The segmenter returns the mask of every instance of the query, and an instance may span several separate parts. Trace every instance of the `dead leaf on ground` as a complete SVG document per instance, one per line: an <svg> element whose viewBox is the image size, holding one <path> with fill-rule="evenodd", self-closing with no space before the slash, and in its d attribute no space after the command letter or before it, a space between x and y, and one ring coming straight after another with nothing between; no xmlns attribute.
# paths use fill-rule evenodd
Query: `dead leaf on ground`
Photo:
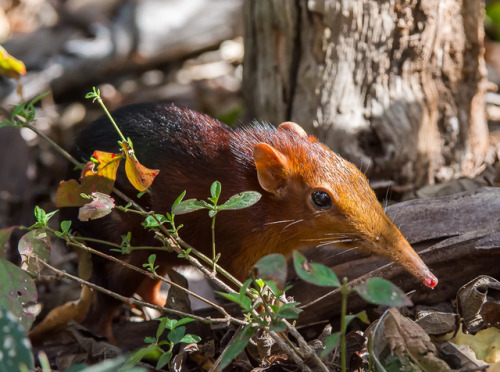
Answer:
<svg viewBox="0 0 500 372"><path fill-rule="evenodd" d="M500 301L500 282L494 278L485 275L481 275L463 286L459 290L456 298L458 311L463 320L464 331L473 333L491 326L499 325Z"/></svg>
<svg viewBox="0 0 500 372"><path fill-rule="evenodd" d="M461 329L459 332L450 342L460 345L468 345L474 352L478 360L482 360L487 363L495 363L500 362L500 329L493 327L490 328L484 329L479 331L474 335L463 333Z"/></svg>
<svg viewBox="0 0 500 372"><path fill-rule="evenodd" d="M428 336L419 325L408 318L401 315L397 309L391 308L379 322L379 326L376 327L373 337L374 341L374 355L377 359L379 364L385 365L388 363L398 363L402 366L408 367L412 366L417 367L424 371L451 371L451 368L442 360L438 358L436 348ZM397 360L391 358L393 355Z"/></svg>

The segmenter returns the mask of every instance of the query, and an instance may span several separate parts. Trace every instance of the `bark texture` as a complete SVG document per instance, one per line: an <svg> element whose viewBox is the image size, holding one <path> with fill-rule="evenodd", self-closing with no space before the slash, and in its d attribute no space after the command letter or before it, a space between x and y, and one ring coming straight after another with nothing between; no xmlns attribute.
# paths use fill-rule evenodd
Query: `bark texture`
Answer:
<svg viewBox="0 0 500 372"><path fill-rule="evenodd" d="M250 117L277 123L288 120L295 121L364 170L371 178L384 179L390 178L402 185L419 185L461 176L473 176L483 161L488 144L488 133L484 111L485 72L483 54L483 8L480 0L461 1L457 0L394 0L386 1L364 0L246 0L244 12L246 29L244 71L244 91Z"/></svg>

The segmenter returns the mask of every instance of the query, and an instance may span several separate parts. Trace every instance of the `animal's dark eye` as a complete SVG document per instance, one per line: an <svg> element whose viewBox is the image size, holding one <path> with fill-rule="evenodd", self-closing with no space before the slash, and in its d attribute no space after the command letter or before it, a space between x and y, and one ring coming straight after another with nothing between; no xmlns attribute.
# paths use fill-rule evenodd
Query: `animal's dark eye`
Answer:
<svg viewBox="0 0 500 372"><path fill-rule="evenodd" d="M327 192L320 190L316 190L311 194L311 198L315 207L323 209L328 208L332 205L332 201L330 196Z"/></svg>

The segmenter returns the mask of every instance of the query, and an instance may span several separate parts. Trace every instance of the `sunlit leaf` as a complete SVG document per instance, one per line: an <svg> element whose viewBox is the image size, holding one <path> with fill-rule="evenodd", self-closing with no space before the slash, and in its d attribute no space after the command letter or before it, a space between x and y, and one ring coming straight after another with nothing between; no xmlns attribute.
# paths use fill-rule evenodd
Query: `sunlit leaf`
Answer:
<svg viewBox="0 0 500 372"><path fill-rule="evenodd" d="M75 180L64 181L60 182L56 196L56 207L79 207L89 202L89 200L82 197L81 194L85 194L89 195L95 192L100 192L108 195L112 192L116 178L117 170L120 162L123 157L119 154L115 154L98 151L95 151L93 155L100 163L96 171L94 162L88 162L82 170L80 184Z"/></svg>
<svg viewBox="0 0 500 372"><path fill-rule="evenodd" d="M183 201L176 205L172 207L172 213L175 214L179 215L189 213L198 210L207 208L207 203L203 201L201 201L194 199L190 199Z"/></svg>
<svg viewBox="0 0 500 372"><path fill-rule="evenodd" d="M233 196L227 201L223 204L219 206L219 209L224 210L234 210L246 208L251 206L259 201L261 197L260 193L252 191L246 191L239 194Z"/></svg>
<svg viewBox="0 0 500 372"><path fill-rule="evenodd" d="M79 213L78 217L80 221L87 221L90 219L96 219L101 218L107 215L111 212L114 207L114 199L108 195L98 192L94 192L92 195L92 201L89 203L84 205L79 209Z"/></svg>
<svg viewBox="0 0 500 372"><path fill-rule="evenodd" d="M10 55L1 45L0 48L0 74L10 78L19 79L21 75L26 75L26 68L23 62Z"/></svg>
<svg viewBox="0 0 500 372"><path fill-rule="evenodd" d="M131 148L124 142L122 144L124 152L126 158L125 167L126 174L128 179L133 186L139 191L144 191L148 189L151 185L158 174L159 170L150 169L141 164L132 154Z"/></svg>
<svg viewBox="0 0 500 372"><path fill-rule="evenodd" d="M45 232L38 230L33 230L23 235L18 244L18 250L22 259L22 268L30 272L38 273L41 269L38 261L39 259L45 262L47 262L50 256L51 248L50 240Z"/></svg>

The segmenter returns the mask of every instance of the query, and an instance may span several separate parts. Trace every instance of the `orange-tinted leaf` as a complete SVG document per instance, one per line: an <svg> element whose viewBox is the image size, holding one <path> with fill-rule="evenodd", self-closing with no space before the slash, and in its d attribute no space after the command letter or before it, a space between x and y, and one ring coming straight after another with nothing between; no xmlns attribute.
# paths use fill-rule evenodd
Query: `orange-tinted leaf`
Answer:
<svg viewBox="0 0 500 372"><path fill-rule="evenodd" d="M92 195L92 201L86 204L80 208L78 217L80 221L87 221L90 219L97 219L105 216L110 213L114 207L114 199L109 196L109 195L98 192L94 192Z"/></svg>
<svg viewBox="0 0 500 372"><path fill-rule="evenodd" d="M117 171L122 155L103 152L99 151L95 151L93 155L99 162L97 173L94 169L95 165L91 162L87 163L82 170L80 185L76 180L62 181L59 185L56 196L56 207L79 207L90 202L90 200L80 197L82 193L89 195L95 192L100 192L106 194L110 194L113 189Z"/></svg>
<svg viewBox="0 0 500 372"><path fill-rule="evenodd" d="M119 154L110 153L99 151L95 151L93 156L99 163L97 174L108 179L113 181L113 184L116 179L116 175L119 164L123 156Z"/></svg>
<svg viewBox="0 0 500 372"><path fill-rule="evenodd" d="M57 208L64 207L78 207L86 204L90 200L85 199L80 196L81 192L81 186L76 180L72 179L68 181L61 181L57 189L55 205Z"/></svg>
<svg viewBox="0 0 500 372"><path fill-rule="evenodd" d="M131 183L137 190L141 192L147 190L151 185L155 178L158 174L160 170L154 170L147 168L137 161L134 156L131 155L130 147L124 143L123 147L126 158L125 168L127 177Z"/></svg>
<svg viewBox="0 0 500 372"><path fill-rule="evenodd" d="M23 62L17 59L12 56L0 45L0 74L10 78L19 79L20 76L26 74L26 68Z"/></svg>

